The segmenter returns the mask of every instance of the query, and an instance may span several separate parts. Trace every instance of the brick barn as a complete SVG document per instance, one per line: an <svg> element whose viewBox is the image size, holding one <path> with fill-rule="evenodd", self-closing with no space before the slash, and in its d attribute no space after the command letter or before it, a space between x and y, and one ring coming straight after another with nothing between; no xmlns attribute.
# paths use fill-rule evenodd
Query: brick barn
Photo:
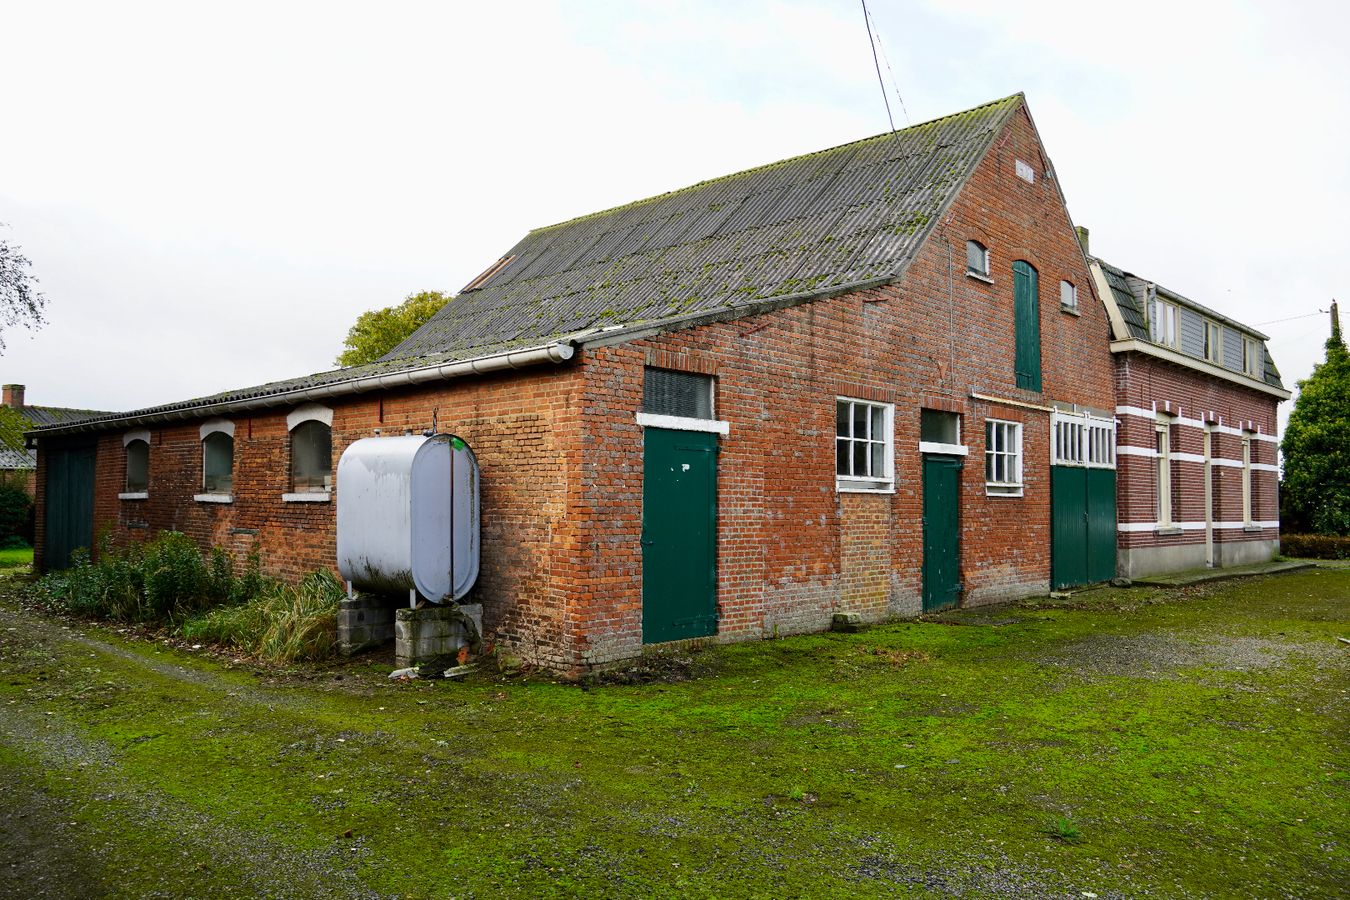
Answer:
<svg viewBox="0 0 1350 900"><path fill-rule="evenodd" d="M482 568L473 598L484 605L484 628L530 661L565 669L637 656L645 645L692 639L734 641L827 628L836 612L874 620L955 605L976 606L1116 574L1115 385L1108 313L1023 96L1018 95L935 121L736 174L530 232L413 336L376 363L38 431L40 565L64 566L61 554L107 522L117 543L169 528L238 551L260 542L266 572L289 579L334 563L335 462L356 438L438 428L467 440L482 466ZM56 507L76 495L92 497L92 515L77 522Z"/></svg>
<svg viewBox="0 0 1350 900"><path fill-rule="evenodd" d="M1118 568L1122 575L1133 578L1167 572L1268 561L1279 552L1278 447L1277 405L1290 396L1266 347L1267 336L1168 289L1095 258L1089 258L1093 277L1111 318L1117 401L1119 476Z"/></svg>

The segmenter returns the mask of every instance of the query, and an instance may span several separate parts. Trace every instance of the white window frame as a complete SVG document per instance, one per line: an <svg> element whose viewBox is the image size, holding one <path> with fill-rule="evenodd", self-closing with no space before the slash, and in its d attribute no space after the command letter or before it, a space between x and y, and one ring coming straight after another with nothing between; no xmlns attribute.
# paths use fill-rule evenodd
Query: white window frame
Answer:
<svg viewBox="0 0 1350 900"><path fill-rule="evenodd" d="M1244 429L1242 436L1242 506L1244 527L1249 528L1253 527L1252 464L1252 444L1253 432Z"/></svg>
<svg viewBox="0 0 1350 900"><path fill-rule="evenodd" d="M1060 298L1062 308L1076 310L1078 309L1078 292L1075 284L1067 280L1061 280L1061 294Z"/></svg>
<svg viewBox="0 0 1350 900"><path fill-rule="evenodd" d="M1019 497L1024 496L1022 433L1022 423L990 418L985 420L985 452L986 496ZM1000 456L1004 457L1007 469L1012 477L1004 482L990 480L991 463ZM991 437L994 430L1003 430L1006 436L1006 446L1011 446L1010 450L997 450L992 446Z"/></svg>
<svg viewBox="0 0 1350 900"><path fill-rule="evenodd" d="M1035 170L1031 165L1020 159L1015 159L1015 172L1018 177L1030 184L1035 184Z"/></svg>
<svg viewBox="0 0 1350 900"><path fill-rule="evenodd" d="M884 412L883 434L880 442L873 436L868 443L884 443L884 477L843 475L838 473L838 446L840 441L847 441L851 444L858 440L854 437L840 437L836 429L834 441L834 454L837 492L880 493L894 493L894 404L838 395L835 399L836 424L839 403L859 404L872 408L881 408ZM848 421L853 422L852 406Z"/></svg>
<svg viewBox="0 0 1350 900"><path fill-rule="evenodd" d="M1162 300L1155 301L1156 311L1154 342L1172 348L1177 348L1179 339L1179 309L1176 304L1168 303Z"/></svg>
<svg viewBox="0 0 1350 900"><path fill-rule="evenodd" d="M1261 342L1244 336L1243 341L1243 372L1251 378L1263 378L1264 361Z"/></svg>
<svg viewBox="0 0 1350 900"><path fill-rule="evenodd" d="M1172 418L1159 414L1155 429L1157 466L1156 471L1157 501L1157 528L1162 529L1173 528L1171 452Z"/></svg>
<svg viewBox="0 0 1350 900"><path fill-rule="evenodd" d="M1056 410L1051 416L1049 448L1051 465L1076 467L1116 469L1116 422L1114 418L1103 418L1086 412L1074 413Z"/></svg>
<svg viewBox="0 0 1350 900"><path fill-rule="evenodd" d="M1223 358L1223 341L1222 326L1207 319L1202 319L1203 336L1202 347L1203 358L1207 361L1222 366Z"/></svg>

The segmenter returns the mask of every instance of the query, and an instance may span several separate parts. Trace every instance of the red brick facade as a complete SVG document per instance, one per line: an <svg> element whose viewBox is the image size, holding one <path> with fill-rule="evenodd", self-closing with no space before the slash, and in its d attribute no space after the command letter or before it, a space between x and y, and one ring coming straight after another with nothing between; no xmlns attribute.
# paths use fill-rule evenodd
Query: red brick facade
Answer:
<svg viewBox="0 0 1350 900"><path fill-rule="evenodd" d="M1266 561L1279 550L1277 396L1141 353L1121 353L1116 360L1119 552L1119 570L1130 578L1159 572ZM1159 527L1159 475L1157 430L1161 421L1168 430L1171 458L1171 527ZM1210 474L1212 506L1212 561L1206 557L1205 435L1210 434ZM1244 516L1243 477L1250 477L1251 502L1250 521ZM1250 476L1244 474L1243 437L1250 442Z"/></svg>
<svg viewBox="0 0 1350 900"><path fill-rule="evenodd" d="M610 346L589 345L571 362L333 400L333 460L358 437L430 428L434 409L441 429L460 435L474 448L482 469L483 562L474 598L484 603L484 626L532 661L560 667L603 663L641 652L642 580L643 427L638 424L645 366L713 375L717 419L729 423L718 463L718 640L741 640L825 628L835 612L856 612L870 619L921 611L923 543L920 409L958 412L968 456L960 481L960 554L965 606L1046 590L1050 579L1049 402L1056 401L1106 410L1116 407L1106 316L1026 109L1011 119L902 278L884 287ZM111 522L118 543L170 528L242 552L258 539L268 573L287 578L334 564L334 503L283 503L289 479L287 407L236 415L233 503L194 502L201 478L200 420L151 428L150 489L146 500L118 500L125 475L121 432L102 435L98 450L95 523ZM835 486L835 402L840 397L894 404L894 493L840 493ZM1013 371L1013 261L1021 259L1039 272L1042 389L1018 390ZM984 475L985 419L1022 422L1023 496L987 496ZM976 238L991 250L991 282L966 276L965 243ZM1060 309L1059 281L1078 285L1078 309ZM1018 159L1033 167L1034 183L1016 176Z"/></svg>

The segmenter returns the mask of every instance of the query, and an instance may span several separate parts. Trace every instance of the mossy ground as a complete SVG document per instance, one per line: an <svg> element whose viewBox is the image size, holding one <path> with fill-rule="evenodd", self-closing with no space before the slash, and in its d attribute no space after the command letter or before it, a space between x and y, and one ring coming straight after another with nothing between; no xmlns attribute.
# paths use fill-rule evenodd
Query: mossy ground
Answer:
<svg viewBox="0 0 1350 900"><path fill-rule="evenodd" d="M13 582L0 583L0 847L0 890L28 897L40 859L78 860L78 874L48 871L57 896L533 898L610 897L1346 897L1350 875L1350 645L1350 570L1318 570L1175 591L1105 590L938 621L898 622L857 634L821 634L724 647L654 662L575 687L541 675L476 674L466 681L389 683L386 667L361 659L322 669L265 669L222 652L171 647L151 635L49 618L21 607ZM1050 836L1057 820L1075 825L1077 843Z"/></svg>
<svg viewBox="0 0 1350 900"><path fill-rule="evenodd" d="M32 566L34 552L32 548L12 549L0 550L0 569L6 569L23 566Z"/></svg>

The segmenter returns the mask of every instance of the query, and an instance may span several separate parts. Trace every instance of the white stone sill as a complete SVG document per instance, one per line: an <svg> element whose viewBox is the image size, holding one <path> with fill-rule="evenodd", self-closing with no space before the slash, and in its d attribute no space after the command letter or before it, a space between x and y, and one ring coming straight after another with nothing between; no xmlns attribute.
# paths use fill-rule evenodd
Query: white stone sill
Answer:
<svg viewBox="0 0 1350 900"><path fill-rule="evenodd" d="M895 494L896 492L893 484L888 484L882 487L869 486L863 483L860 483L837 480L836 485L836 492L842 493L887 494Z"/></svg>
<svg viewBox="0 0 1350 900"><path fill-rule="evenodd" d="M308 492L306 493L286 493L282 495L282 501L288 503L327 503L331 501L331 492Z"/></svg>
<svg viewBox="0 0 1350 900"><path fill-rule="evenodd" d="M227 504L232 503L232 494L198 494L193 497L195 502Z"/></svg>
<svg viewBox="0 0 1350 900"><path fill-rule="evenodd" d="M148 492L125 492L118 494L118 500L148 500Z"/></svg>
<svg viewBox="0 0 1350 900"><path fill-rule="evenodd" d="M964 445L919 441L918 448L921 453L966 456L968 455L968 447Z"/></svg>
<svg viewBox="0 0 1350 900"><path fill-rule="evenodd" d="M653 414L638 412L636 416L637 425L648 427L653 427L674 430L714 433L725 436L729 434L729 422L717 420L707 420L683 417Z"/></svg>
<svg viewBox="0 0 1350 900"><path fill-rule="evenodd" d="M968 271L967 270L966 277L990 285L994 285L995 283L994 279L988 276Z"/></svg>

